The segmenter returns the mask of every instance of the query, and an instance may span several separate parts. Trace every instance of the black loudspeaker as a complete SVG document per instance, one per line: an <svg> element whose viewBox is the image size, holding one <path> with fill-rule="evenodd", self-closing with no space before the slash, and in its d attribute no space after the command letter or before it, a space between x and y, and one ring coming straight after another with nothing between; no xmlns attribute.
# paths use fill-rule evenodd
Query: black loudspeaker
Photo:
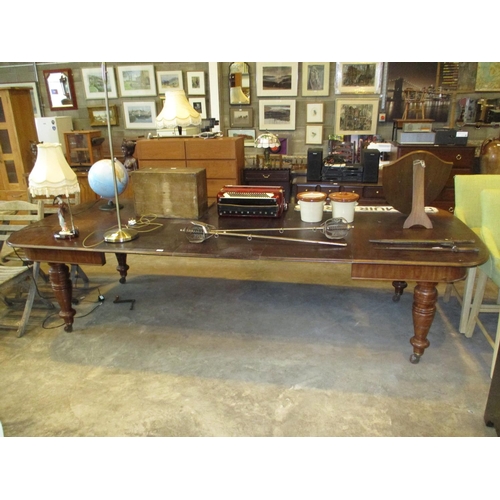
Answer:
<svg viewBox="0 0 500 500"><path fill-rule="evenodd" d="M323 150L319 148L309 148L307 154L307 181L321 181L323 161Z"/></svg>
<svg viewBox="0 0 500 500"><path fill-rule="evenodd" d="M378 182L380 151L375 149L363 149L362 152L363 178L363 182L370 183L376 183Z"/></svg>

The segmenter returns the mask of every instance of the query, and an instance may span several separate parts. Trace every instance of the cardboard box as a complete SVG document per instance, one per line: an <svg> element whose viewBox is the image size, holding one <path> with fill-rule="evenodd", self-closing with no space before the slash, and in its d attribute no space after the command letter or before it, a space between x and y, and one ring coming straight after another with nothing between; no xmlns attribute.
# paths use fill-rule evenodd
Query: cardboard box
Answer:
<svg viewBox="0 0 500 500"><path fill-rule="evenodd" d="M134 196L135 211L138 216L153 214L161 218L175 218L198 219L208 210L206 169L202 168L148 168L137 170L131 173L131 179Z"/></svg>

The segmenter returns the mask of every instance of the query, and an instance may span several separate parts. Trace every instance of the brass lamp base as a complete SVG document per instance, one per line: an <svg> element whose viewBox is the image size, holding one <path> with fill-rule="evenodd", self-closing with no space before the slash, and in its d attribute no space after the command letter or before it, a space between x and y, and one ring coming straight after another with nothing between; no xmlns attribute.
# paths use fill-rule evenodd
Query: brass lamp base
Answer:
<svg viewBox="0 0 500 500"><path fill-rule="evenodd" d="M128 228L123 229L117 229L108 231L104 235L104 240L107 242L116 243L120 243L130 241L138 237L138 233L136 230Z"/></svg>

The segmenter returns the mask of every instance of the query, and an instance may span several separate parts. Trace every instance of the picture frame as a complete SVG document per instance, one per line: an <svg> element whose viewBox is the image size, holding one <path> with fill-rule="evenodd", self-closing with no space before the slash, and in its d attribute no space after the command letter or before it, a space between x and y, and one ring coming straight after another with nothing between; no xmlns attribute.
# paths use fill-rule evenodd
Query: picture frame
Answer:
<svg viewBox="0 0 500 500"><path fill-rule="evenodd" d="M118 77L120 92L120 96L125 97L150 96L157 96L155 74L153 65L136 65L134 66L118 66Z"/></svg>
<svg viewBox="0 0 500 500"><path fill-rule="evenodd" d="M298 62L266 62L264 63L256 63L256 70L257 92L258 96L298 96Z"/></svg>
<svg viewBox="0 0 500 500"><path fill-rule="evenodd" d="M99 106L95 107L87 107L91 126L107 126L107 115L105 106ZM116 105L110 105L109 108L110 126L118 125L118 110Z"/></svg>
<svg viewBox="0 0 500 500"><path fill-rule="evenodd" d="M156 129L156 103L153 101L132 101L123 103L125 125L127 129Z"/></svg>
<svg viewBox="0 0 500 500"><path fill-rule="evenodd" d="M203 97L190 97L188 100L191 105L194 109L200 113L201 118L207 118L206 105L206 99Z"/></svg>
<svg viewBox="0 0 500 500"><path fill-rule="evenodd" d="M302 90L301 92L302 96L329 96L330 74L330 62L308 62L306 63L302 63Z"/></svg>
<svg viewBox="0 0 500 500"><path fill-rule="evenodd" d="M323 125L306 125L306 144L323 144Z"/></svg>
<svg viewBox="0 0 500 500"><path fill-rule="evenodd" d="M253 126L253 108L230 108L230 127L240 128L251 127Z"/></svg>
<svg viewBox="0 0 500 500"><path fill-rule="evenodd" d="M500 91L500 62L478 62L477 65L475 91Z"/></svg>
<svg viewBox="0 0 500 500"><path fill-rule="evenodd" d="M244 147L255 147L256 132L255 129L228 129L227 132L228 137L240 137L240 136L244 138Z"/></svg>
<svg viewBox="0 0 500 500"><path fill-rule="evenodd" d="M194 72L187 72L187 87L189 95L205 95L205 75L203 71L196 71Z"/></svg>
<svg viewBox="0 0 500 500"><path fill-rule="evenodd" d="M35 117L42 117L41 112L39 96L38 92L37 83L35 82L24 82L20 83L8 83L0 84L0 88L7 88L14 87L29 88L31 92L30 91L33 108L33 112Z"/></svg>
<svg viewBox="0 0 500 500"><path fill-rule="evenodd" d="M183 80L182 75L182 71L156 71L157 79L157 86L159 94L163 93L164 94L167 90L172 89L184 90Z"/></svg>
<svg viewBox="0 0 500 500"><path fill-rule="evenodd" d="M94 67L92 68L82 68L82 78L84 85L86 97L88 99L105 99L104 81L101 67ZM117 98L118 96L115 75L113 67L107 67L108 98Z"/></svg>
<svg viewBox="0 0 500 500"><path fill-rule="evenodd" d="M335 134L340 135L372 135L376 133L378 117L379 98L368 99L356 98L354 99L337 99L335 111Z"/></svg>
<svg viewBox="0 0 500 500"><path fill-rule="evenodd" d="M259 100L259 128L262 130L295 130L296 108L296 101L292 99L288 100Z"/></svg>
<svg viewBox="0 0 500 500"><path fill-rule="evenodd" d="M347 62L343 63L336 63L336 70L335 93L340 94L350 93L351 94L373 94L380 93L381 85L382 63L378 62Z"/></svg>
<svg viewBox="0 0 500 500"><path fill-rule="evenodd" d="M323 123L323 117L324 103L307 103L306 112L306 119L307 123Z"/></svg>

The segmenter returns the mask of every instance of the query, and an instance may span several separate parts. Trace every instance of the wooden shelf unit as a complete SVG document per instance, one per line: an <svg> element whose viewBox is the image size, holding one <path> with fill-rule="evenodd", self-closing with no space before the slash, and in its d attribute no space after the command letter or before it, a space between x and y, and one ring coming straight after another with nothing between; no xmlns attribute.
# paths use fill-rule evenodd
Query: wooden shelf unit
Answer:
<svg viewBox="0 0 500 500"><path fill-rule="evenodd" d="M102 143L97 145L93 144L93 139L101 139L101 131L97 130L92 131L81 131L65 132L64 134L66 149L66 157L70 166L75 167L90 167L99 160L103 159L102 147Z"/></svg>

